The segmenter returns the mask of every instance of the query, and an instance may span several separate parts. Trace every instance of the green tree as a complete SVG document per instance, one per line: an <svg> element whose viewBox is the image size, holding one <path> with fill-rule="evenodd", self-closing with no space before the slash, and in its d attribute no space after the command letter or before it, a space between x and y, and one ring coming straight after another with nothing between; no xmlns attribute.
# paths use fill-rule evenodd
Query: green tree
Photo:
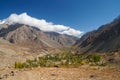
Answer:
<svg viewBox="0 0 120 80"><path fill-rule="evenodd" d="M94 62L96 64L102 60L102 56L99 54L91 54L93 55L88 55L87 58L89 62Z"/></svg>

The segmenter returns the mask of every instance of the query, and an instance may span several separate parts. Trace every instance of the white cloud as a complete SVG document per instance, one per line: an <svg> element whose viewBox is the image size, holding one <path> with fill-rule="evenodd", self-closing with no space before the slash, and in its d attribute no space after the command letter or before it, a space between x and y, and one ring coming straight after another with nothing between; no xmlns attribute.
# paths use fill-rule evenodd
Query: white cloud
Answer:
<svg viewBox="0 0 120 80"><path fill-rule="evenodd" d="M75 35L79 35L83 33L81 31L70 28L69 29L62 32L62 34Z"/></svg>
<svg viewBox="0 0 120 80"><path fill-rule="evenodd" d="M46 22L46 20L42 19L40 20L32 17L28 15L26 14L28 13L23 13L19 15L16 14L12 14L7 18L2 21L0 21L1 25L3 23L10 24L8 25L15 23L26 24L27 25L36 27L40 29L41 30L46 31L50 31L59 32L57 33L72 35L77 36L81 34L82 32L78 30L76 30L67 26L56 24L58 25L51 23L53 22Z"/></svg>
<svg viewBox="0 0 120 80"><path fill-rule="evenodd" d="M2 22L0 19L0 24L1 24L5 23L4 19Z"/></svg>

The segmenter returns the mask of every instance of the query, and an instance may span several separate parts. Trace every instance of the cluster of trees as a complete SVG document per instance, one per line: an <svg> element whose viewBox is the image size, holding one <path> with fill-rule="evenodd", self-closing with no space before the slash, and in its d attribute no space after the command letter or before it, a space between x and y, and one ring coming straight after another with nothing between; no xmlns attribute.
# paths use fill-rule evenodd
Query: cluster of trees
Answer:
<svg viewBox="0 0 120 80"><path fill-rule="evenodd" d="M44 67L65 67L69 66L78 67L78 66L87 64L94 65L101 65L104 63L101 63L102 59L102 56L99 54L86 55L78 54L73 54L63 53L59 53L61 54L57 54L45 55L46 56L36 58L32 60L27 60L24 62L16 62L14 65L15 68L20 68L18 69L26 68L39 67L37 66Z"/></svg>

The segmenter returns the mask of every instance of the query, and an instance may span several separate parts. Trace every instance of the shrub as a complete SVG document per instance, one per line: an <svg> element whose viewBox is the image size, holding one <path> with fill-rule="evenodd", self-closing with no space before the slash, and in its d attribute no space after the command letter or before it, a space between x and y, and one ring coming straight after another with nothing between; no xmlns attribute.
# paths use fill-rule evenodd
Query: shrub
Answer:
<svg viewBox="0 0 120 80"><path fill-rule="evenodd" d="M81 65L84 65L88 63L84 60L82 60L81 63Z"/></svg>
<svg viewBox="0 0 120 80"><path fill-rule="evenodd" d="M21 62L15 62L15 68L19 68L20 69L24 68L25 64Z"/></svg>

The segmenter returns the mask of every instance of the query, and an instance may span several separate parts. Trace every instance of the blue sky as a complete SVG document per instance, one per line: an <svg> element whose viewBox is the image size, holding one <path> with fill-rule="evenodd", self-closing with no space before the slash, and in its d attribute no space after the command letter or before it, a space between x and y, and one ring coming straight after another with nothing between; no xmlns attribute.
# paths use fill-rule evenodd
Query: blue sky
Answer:
<svg viewBox="0 0 120 80"><path fill-rule="evenodd" d="M52 22L56 24L60 24L72 27L73 28L86 32L89 31L96 29L102 25L112 21L115 18L119 15L120 15L120 0L0 0L0 20L1 20L8 17L10 14L15 13L20 14L24 12L27 12L27 14L33 17L40 19L44 19L49 22Z"/></svg>

